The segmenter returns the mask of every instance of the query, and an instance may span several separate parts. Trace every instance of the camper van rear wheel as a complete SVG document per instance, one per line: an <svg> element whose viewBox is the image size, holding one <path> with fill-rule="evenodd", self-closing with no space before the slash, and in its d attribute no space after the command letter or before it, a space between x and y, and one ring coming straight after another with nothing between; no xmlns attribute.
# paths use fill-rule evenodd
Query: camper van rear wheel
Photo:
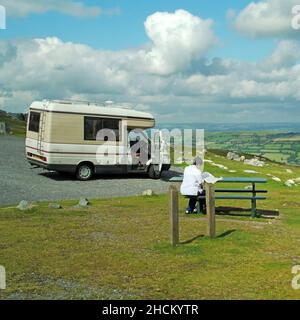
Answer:
<svg viewBox="0 0 300 320"><path fill-rule="evenodd" d="M151 165L148 172L150 178L155 179L160 179L161 175L161 171L158 171L156 170L154 165Z"/></svg>
<svg viewBox="0 0 300 320"><path fill-rule="evenodd" d="M82 163L84 164L81 164L77 167L76 176L77 179L82 181L86 181L92 178L94 172L93 171L93 167L92 165L87 163Z"/></svg>

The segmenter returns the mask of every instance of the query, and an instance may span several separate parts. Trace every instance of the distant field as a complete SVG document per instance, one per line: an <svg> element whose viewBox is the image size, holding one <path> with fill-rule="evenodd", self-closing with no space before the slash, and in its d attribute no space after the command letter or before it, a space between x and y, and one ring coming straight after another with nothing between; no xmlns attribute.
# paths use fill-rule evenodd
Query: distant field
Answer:
<svg viewBox="0 0 300 320"><path fill-rule="evenodd" d="M276 139L275 140L275 141L280 142L284 142L288 141L293 142L295 141L300 142L300 134L296 134L296 135L289 136Z"/></svg>
<svg viewBox="0 0 300 320"><path fill-rule="evenodd" d="M297 165L300 165L300 133L289 133L267 132L221 132L206 132L206 145L208 149L218 149L234 151L241 153L245 153L267 158L273 161Z"/></svg>

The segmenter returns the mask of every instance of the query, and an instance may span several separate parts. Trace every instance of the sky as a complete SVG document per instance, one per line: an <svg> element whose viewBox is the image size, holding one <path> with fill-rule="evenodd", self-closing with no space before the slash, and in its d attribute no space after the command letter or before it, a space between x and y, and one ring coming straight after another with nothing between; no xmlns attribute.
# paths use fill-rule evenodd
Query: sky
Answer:
<svg viewBox="0 0 300 320"><path fill-rule="evenodd" d="M0 4L6 10L6 29L0 29L0 109L12 112L25 112L32 101L44 99L69 99L99 101L110 100L136 109L153 113L160 122L176 123L183 122L247 123L252 122L300 122L300 101L300 52L299 48L300 32L300 17L296 5L300 4L300 0L258 0L254 2L243 0L218 1L214 0L99 0L0 0ZM0 9L0 26L3 13Z"/></svg>

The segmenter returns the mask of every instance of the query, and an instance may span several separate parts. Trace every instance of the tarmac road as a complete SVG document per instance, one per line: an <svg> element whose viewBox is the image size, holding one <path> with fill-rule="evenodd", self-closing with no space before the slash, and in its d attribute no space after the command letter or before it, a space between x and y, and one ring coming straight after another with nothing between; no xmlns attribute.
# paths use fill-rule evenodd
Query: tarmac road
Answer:
<svg viewBox="0 0 300 320"><path fill-rule="evenodd" d="M0 206L13 205L18 204L21 200L34 201L57 201L65 199L77 199L84 197L89 199L98 198L120 197L136 195L140 195L144 190L151 189L158 194L167 192L169 184L166 180L176 173L172 171L166 172L162 175L162 180L153 180L144 175L108 176L96 176L93 180L85 182L77 181L71 176L65 175L61 175L55 172L51 172L41 169L32 169L25 157L25 143L24 138L9 136L0 136Z"/></svg>

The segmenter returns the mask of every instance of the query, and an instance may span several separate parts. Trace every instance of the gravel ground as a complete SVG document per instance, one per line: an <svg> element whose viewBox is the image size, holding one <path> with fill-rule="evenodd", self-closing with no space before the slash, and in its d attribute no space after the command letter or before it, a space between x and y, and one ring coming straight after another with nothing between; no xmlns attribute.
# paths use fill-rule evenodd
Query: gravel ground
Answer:
<svg viewBox="0 0 300 320"><path fill-rule="evenodd" d="M34 201L56 201L66 199L76 199L82 197L91 198L121 197L141 194L145 189L151 189L156 193L166 193L170 184L166 181L177 173L172 170L164 173L161 180L153 180L145 176L129 175L121 176L117 175L113 176L96 176L93 180L85 182L77 181L71 176L59 174L40 169L32 169L25 157L25 147L24 139L11 136L0 136L0 204L1 206L18 204L21 200Z"/></svg>

